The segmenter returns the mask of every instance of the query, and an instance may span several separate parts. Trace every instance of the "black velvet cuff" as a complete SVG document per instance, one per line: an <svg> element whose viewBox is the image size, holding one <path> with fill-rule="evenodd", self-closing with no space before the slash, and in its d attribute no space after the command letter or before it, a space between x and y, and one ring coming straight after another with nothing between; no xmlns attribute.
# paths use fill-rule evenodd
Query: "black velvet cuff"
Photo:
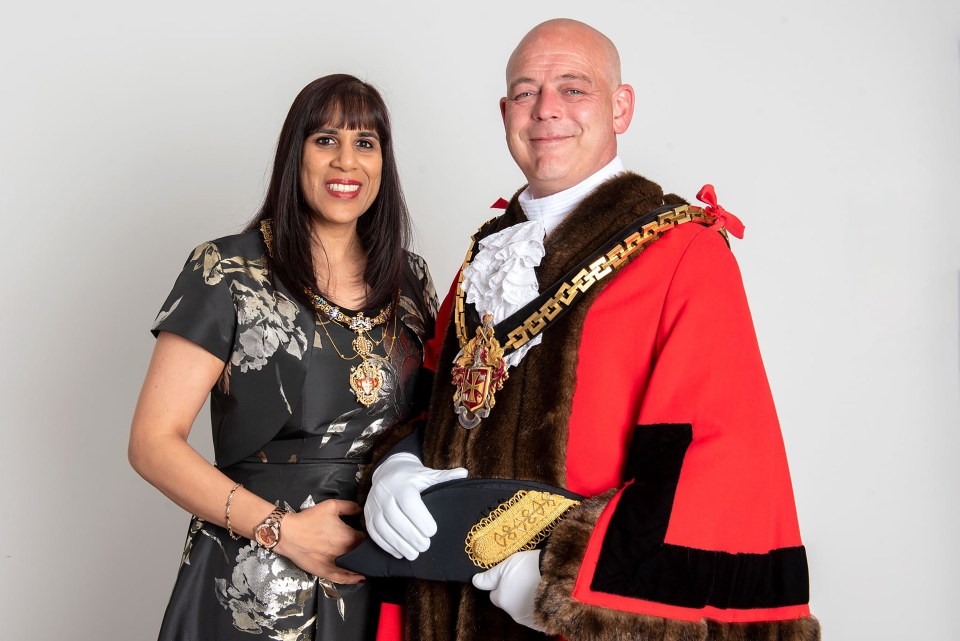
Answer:
<svg viewBox="0 0 960 641"><path fill-rule="evenodd" d="M772 608L805 604L810 599L805 551L802 546L776 549L758 554L720 552L673 545L664 542L677 486L686 451L692 439L692 427L685 424L638 425L630 448L626 469L633 482L624 490L606 531L591 587L595 591L690 608L716 607L741 609Z"/></svg>

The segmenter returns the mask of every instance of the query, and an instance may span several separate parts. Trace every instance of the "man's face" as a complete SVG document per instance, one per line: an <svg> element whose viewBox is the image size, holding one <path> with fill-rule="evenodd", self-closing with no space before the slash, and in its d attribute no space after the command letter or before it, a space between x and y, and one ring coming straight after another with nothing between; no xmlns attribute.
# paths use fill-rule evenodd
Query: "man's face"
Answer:
<svg viewBox="0 0 960 641"><path fill-rule="evenodd" d="M533 197L543 197L572 187L600 169L616 156L616 134L626 131L632 112L633 98L632 89L627 85L615 86L605 49L596 39L577 35L576 31L547 29L540 33L531 33L512 56L507 68L507 95L500 103L508 146L513 157L527 179Z"/></svg>

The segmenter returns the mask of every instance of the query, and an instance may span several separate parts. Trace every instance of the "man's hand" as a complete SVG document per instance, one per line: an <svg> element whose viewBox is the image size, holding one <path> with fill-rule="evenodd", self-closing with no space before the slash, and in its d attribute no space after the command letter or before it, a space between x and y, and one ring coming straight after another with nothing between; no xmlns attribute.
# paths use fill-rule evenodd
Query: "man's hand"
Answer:
<svg viewBox="0 0 960 641"><path fill-rule="evenodd" d="M437 531L436 523L420 496L421 491L437 483L467 477L467 470L463 468L440 470L425 467L414 454L403 452L388 457L373 473L371 490L364 508L367 531L371 539L387 552L398 558L414 559L429 548L431 538Z"/></svg>
<svg viewBox="0 0 960 641"><path fill-rule="evenodd" d="M530 550L515 553L502 562L487 571L474 576L472 582L478 589L490 591L490 598L493 604L505 611L515 622L541 632L546 631L536 624L534 616L536 590L541 578L539 567L540 550Z"/></svg>

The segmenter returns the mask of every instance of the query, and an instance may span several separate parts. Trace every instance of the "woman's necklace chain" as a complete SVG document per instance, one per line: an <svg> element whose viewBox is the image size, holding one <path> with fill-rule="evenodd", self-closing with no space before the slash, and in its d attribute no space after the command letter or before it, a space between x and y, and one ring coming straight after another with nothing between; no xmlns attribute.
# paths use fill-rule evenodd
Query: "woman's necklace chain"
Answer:
<svg viewBox="0 0 960 641"><path fill-rule="evenodd" d="M325 316L331 320L354 331L357 335L352 342L352 346L355 352L362 357L370 355L374 347L382 341L374 342L369 337L368 332L377 326L384 323L389 317L392 310L392 302L385 307L374 317L366 317L362 311L355 316L350 316L346 314L338 307L331 304L307 287L306 292L319 316Z"/></svg>
<svg viewBox="0 0 960 641"><path fill-rule="evenodd" d="M346 356L340 350L327 328L328 321L322 319L318 319L318 323L322 328L327 336L330 343L340 358L346 361L351 361L356 359L365 355L363 351L357 349L355 344L357 339L354 339L353 347L355 352L352 356ZM389 347L386 351L386 360L389 361L391 355L396 341L396 330L397 322L395 316L394 321L394 326ZM370 341L375 347L381 345L385 339L387 334L385 328L380 338L376 340L370 339ZM372 354L372 349L365 354Z"/></svg>
<svg viewBox="0 0 960 641"><path fill-rule="evenodd" d="M384 341L383 334L378 342L374 342L367 333L374 328L385 323L393 308L392 303L381 309L377 315L369 318L361 312L351 317L308 288L306 292L314 307L321 325L339 357L344 360L353 360L359 356L361 360L360 364L350 368L349 385L358 402L367 407L378 401L386 379L382 364L384 359L373 354L374 347ZM353 331L356 335L351 344L355 354L347 358L338 348L323 320L324 315L330 320ZM394 332L390 347L385 359L389 360L396 338L396 332Z"/></svg>
<svg viewBox="0 0 960 641"><path fill-rule="evenodd" d="M362 311L354 316L350 316L315 292L308 286L305 291L330 342L341 359L349 361L358 357L362 360L359 365L351 367L349 379L350 388L358 402L368 407L378 400L386 379L381 363L386 361L382 358L373 354L374 348L382 343L386 332L385 327L379 341L373 341L369 336L369 332L376 327L385 323L392 313L393 304L389 303L374 316L368 317ZM348 358L340 351L326 327L324 317L356 333L351 345L356 353ZM261 221L260 227L268 252L272 257L272 230L269 220ZM388 362L396 340L396 317L390 348L385 355Z"/></svg>

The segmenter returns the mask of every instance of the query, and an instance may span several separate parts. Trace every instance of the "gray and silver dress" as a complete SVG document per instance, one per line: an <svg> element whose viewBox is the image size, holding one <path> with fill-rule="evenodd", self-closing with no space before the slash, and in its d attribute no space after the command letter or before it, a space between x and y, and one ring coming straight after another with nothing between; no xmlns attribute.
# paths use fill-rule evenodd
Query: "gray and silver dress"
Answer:
<svg viewBox="0 0 960 641"><path fill-rule="evenodd" d="M354 332L301 306L267 271L264 246L259 233L252 232L205 243L191 253L152 330L169 331L189 339L225 361L224 373L210 396L216 460L223 473L268 501L298 512L328 499L356 500L359 473L377 439L417 409L425 377L420 376L424 340L432 333L437 301L424 261L412 253L395 316L369 333L385 377L379 398L367 408L356 400L348 384L349 369L361 362L351 347ZM373 582L347 586L335 584L304 572L286 558L262 549L249 539L231 540L226 530L194 517L191 521L178 576L161 626L160 641L253 641L260 638L290 641L373 639L377 628L379 602ZM364 310L366 316L375 316L379 310Z"/></svg>

